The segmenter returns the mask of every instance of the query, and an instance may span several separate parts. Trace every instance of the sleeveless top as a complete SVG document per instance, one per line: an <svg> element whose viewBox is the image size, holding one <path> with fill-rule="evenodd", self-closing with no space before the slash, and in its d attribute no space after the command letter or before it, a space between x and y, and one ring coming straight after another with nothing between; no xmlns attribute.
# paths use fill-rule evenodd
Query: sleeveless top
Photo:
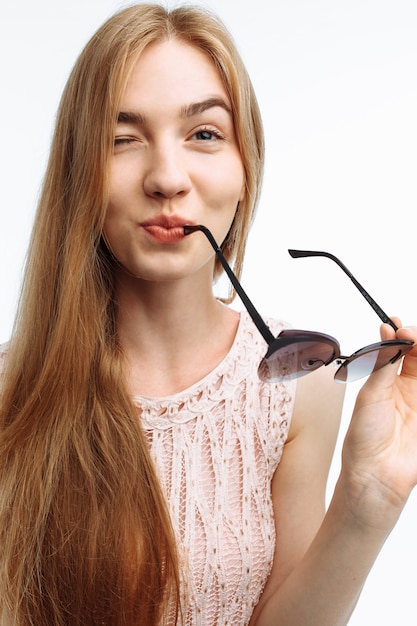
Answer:
<svg viewBox="0 0 417 626"><path fill-rule="evenodd" d="M294 398L294 382L273 384L260 381L257 374L258 365L266 350L266 344L247 313L241 312L238 329L232 348L221 363L203 379L185 390L169 397L134 397L167 500L179 548L181 570L183 623L187 626L246 626L265 584L272 565L275 545L275 530L271 494L271 480L279 462L288 433ZM281 322L266 320L275 336L284 327ZM168 615L164 624L173 625Z"/></svg>
<svg viewBox="0 0 417 626"><path fill-rule="evenodd" d="M257 373L258 364L266 351L266 344L247 313L242 311L234 343L223 361L208 375L187 389L168 397L134 397L168 505L177 539L180 562L182 615L181 626L247 626L271 570L275 546L275 528L271 494L271 480L280 460L289 429L293 406L295 383L265 383L259 380ZM266 320L275 336L283 329L282 321ZM167 613L163 626L174 626L174 618ZM0 347L0 367L6 349L5 345Z"/></svg>

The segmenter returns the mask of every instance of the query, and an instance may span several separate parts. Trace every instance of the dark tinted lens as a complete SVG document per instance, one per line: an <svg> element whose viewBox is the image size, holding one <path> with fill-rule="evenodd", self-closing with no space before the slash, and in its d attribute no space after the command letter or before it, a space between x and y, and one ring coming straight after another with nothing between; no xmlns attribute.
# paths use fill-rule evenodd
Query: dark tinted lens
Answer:
<svg viewBox="0 0 417 626"><path fill-rule="evenodd" d="M353 382L367 376L390 363L394 363L398 362L400 358L410 350L412 346L408 343L394 340L391 342L384 342L363 348L355 353L340 366L335 375L337 381L346 383Z"/></svg>
<svg viewBox="0 0 417 626"><path fill-rule="evenodd" d="M267 382L278 382L286 380L291 380L305 375L332 361L335 357L335 347L331 344L307 340L305 341L300 341L283 346L264 358L261 362L258 369L258 374L260 379Z"/></svg>

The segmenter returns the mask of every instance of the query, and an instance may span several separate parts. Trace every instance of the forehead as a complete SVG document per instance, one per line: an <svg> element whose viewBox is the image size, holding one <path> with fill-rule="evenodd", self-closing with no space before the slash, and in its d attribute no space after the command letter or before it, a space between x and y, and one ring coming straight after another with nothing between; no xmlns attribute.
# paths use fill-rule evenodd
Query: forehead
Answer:
<svg viewBox="0 0 417 626"><path fill-rule="evenodd" d="M149 44L139 56L130 74L122 100L122 107L135 102L141 106L145 106L149 100L157 100L160 107L165 103L172 103L176 100L183 103L215 96L220 96L230 105L229 99L221 76L212 59L205 53L194 45L188 44L177 39L169 39Z"/></svg>

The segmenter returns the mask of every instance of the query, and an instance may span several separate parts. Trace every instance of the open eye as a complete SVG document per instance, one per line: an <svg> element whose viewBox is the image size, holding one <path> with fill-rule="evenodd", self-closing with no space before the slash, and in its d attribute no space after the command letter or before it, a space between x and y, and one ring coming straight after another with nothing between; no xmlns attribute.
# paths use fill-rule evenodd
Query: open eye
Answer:
<svg viewBox="0 0 417 626"><path fill-rule="evenodd" d="M223 140L224 136L217 129L213 128L203 128L194 133L193 138L195 138L199 141L206 141Z"/></svg>

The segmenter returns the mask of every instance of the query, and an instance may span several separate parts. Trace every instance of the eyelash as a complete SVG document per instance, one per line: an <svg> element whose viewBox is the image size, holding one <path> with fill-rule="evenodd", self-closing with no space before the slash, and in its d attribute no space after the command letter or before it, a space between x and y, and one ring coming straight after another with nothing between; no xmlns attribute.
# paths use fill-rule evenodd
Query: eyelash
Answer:
<svg viewBox="0 0 417 626"><path fill-rule="evenodd" d="M216 140L224 140L225 138L223 134L221 132L214 128L208 127L204 127L195 132L193 136L198 137L196 136L204 134L207 135L213 135ZM198 140L205 141L210 141L207 139L201 139L201 138Z"/></svg>
<svg viewBox="0 0 417 626"><path fill-rule="evenodd" d="M224 135L218 130L214 128L208 127L204 127L195 132L193 135L199 141L203 142L207 142L219 140L225 140ZM114 147L116 148L119 146L128 145L135 142L135 138L127 136L122 136L114 138ZM202 139L201 135L205 135L206 137ZM213 136L212 138L208 138L207 135Z"/></svg>
<svg viewBox="0 0 417 626"><path fill-rule="evenodd" d="M120 145L133 143L136 140L132 137L115 137L114 142L114 146L116 147Z"/></svg>

